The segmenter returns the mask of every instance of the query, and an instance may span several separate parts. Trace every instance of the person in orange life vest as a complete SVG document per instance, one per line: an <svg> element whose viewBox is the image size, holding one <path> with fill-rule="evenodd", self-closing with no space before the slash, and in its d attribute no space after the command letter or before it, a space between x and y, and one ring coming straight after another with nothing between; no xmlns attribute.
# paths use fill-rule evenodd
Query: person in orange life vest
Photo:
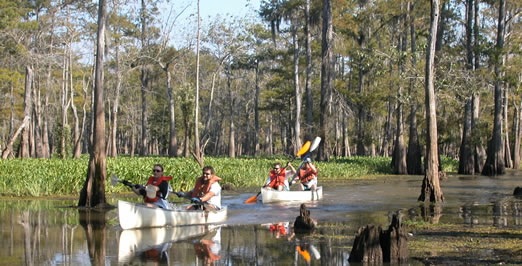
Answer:
<svg viewBox="0 0 522 266"><path fill-rule="evenodd" d="M318 172L316 167L311 163L311 159L309 157L305 158L301 168L298 171L296 177L292 180L292 184L296 183L298 179L300 182L301 187L300 185L301 190L312 190L312 191L316 190L317 186L317 174Z"/></svg>
<svg viewBox="0 0 522 266"><path fill-rule="evenodd" d="M155 164L153 167L153 175L149 177L147 182L145 186L137 185L131 189L138 195L143 196L144 201L147 205L151 206L155 206L166 209L171 209L167 199L170 189L169 181L173 178L170 176L163 176L163 166L160 164Z"/></svg>
<svg viewBox="0 0 522 266"><path fill-rule="evenodd" d="M272 170L269 173L266 184L264 186L265 188L269 188L280 191L285 190L289 190L289 184L288 186L287 176L291 176L295 173L295 169L293 170L285 170L292 165L288 162L285 168L281 168L281 164L279 163L275 163Z"/></svg>
<svg viewBox="0 0 522 266"><path fill-rule="evenodd" d="M221 178L215 175L215 172L212 166L205 166L202 170L202 176L198 177L192 190L188 192L176 192L177 196L190 199L194 204L187 209L197 209L202 206L204 210L217 210L221 209L221 187L219 183Z"/></svg>

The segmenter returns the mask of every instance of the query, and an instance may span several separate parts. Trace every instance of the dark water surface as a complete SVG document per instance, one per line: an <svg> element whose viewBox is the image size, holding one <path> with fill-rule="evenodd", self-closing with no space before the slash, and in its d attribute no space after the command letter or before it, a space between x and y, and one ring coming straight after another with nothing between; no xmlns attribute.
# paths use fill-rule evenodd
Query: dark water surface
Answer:
<svg viewBox="0 0 522 266"><path fill-rule="evenodd" d="M292 224L299 212L299 203L277 204L243 204L244 200L257 192L243 193L224 191L223 204L228 205L229 212L227 223L219 226L192 226L181 228L165 228L122 231L118 224L117 211L113 210L106 213L87 213L66 206L76 205L76 200L0 200L0 220L2 241L0 241L0 265L155 265L204 265L210 261L217 265L349 265L348 259L357 229L368 224L373 224L385 227L389 224L389 213L400 210L409 218L470 225L482 224L503 227L518 228L522 226L520 200L511 196L515 186L522 186L522 172L510 172L505 176L494 178L479 176L451 176L442 182L442 188L445 198L441 215L434 217L417 203L422 180L420 176L396 176L373 181L323 182L324 198L320 201L308 204L312 217L318 221L318 231L312 236L292 237L291 230ZM408 265L421 265L420 262L411 260ZM117 198L110 198L110 203L116 205Z"/></svg>

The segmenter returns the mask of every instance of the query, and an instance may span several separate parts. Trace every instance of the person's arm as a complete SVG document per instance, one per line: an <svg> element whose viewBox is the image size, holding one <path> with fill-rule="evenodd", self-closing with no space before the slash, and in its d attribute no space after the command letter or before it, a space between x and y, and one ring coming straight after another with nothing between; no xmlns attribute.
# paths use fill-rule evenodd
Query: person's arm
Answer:
<svg viewBox="0 0 522 266"><path fill-rule="evenodd" d="M310 162L308 162L308 165L311 170L311 172L315 175L317 175L318 171L317 173L317 168Z"/></svg>
<svg viewBox="0 0 522 266"><path fill-rule="evenodd" d="M166 199L167 196L169 191L168 192L169 188L169 185L167 181L162 181L164 182L161 182L159 186L159 190L161 194L160 195L161 198Z"/></svg>

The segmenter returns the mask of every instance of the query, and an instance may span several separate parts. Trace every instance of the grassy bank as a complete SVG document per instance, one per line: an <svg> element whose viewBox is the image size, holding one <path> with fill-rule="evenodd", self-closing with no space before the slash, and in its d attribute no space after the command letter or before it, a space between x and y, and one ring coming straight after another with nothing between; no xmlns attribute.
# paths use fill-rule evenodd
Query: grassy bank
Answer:
<svg viewBox="0 0 522 266"><path fill-rule="evenodd" d="M0 170L2 182L0 182L0 196L73 196L78 194L82 187L86 176L88 160L86 156L79 159L20 159L0 160ZM191 158L143 157L120 157L107 159L107 173L109 177L113 174L120 178L136 183L143 183L150 174L153 164L158 163L164 165L166 175L173 176L172 187L176 190L186 190L191 188L195 179L200 173L200 166ZM218 176L223 178L222 184L233 189L259 187L264 181L273 163L278 162L285 164L288 160L297 168L300 163L300 160L292 160L287 157L253 158L221 158L205 157L205 164L214 166ZM391 174L390 162L392 158L384 157L347 157L343 158L333 158L327 162L315 162L320 172L320 180L372 179ZM123 185L112 186L108 179L107 186L107 193L128 191ZM445 160L446 171L453 171L455 163L450 160Z"/></svg>

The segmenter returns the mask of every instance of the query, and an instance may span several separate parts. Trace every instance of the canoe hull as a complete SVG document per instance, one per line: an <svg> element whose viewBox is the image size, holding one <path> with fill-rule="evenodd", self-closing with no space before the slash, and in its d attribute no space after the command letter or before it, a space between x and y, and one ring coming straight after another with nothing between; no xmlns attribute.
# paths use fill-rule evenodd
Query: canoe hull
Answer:
<svg viewBox="0 0 522 266"><path fill-rule="evenodd" d="M261 188L261 194L262 202L265 203L286 202L287 201L313 201L322 199L323 195L323 191L322 186L319 186L316 191L278 191L269 189Z"/></svg>
<svg viewBox="0 0 522 266"><path fill-rule="evenodd" d="M145 228L152 227L175 226L211 224L220 223L225 221L227 216L227 208L225 205L220 211L210 211L210 212L199 210L185 210L184 208L171 210L166 210L155 207L149 207L143 204L118 200L118 216L121 228L124 229Z"/></svg>

